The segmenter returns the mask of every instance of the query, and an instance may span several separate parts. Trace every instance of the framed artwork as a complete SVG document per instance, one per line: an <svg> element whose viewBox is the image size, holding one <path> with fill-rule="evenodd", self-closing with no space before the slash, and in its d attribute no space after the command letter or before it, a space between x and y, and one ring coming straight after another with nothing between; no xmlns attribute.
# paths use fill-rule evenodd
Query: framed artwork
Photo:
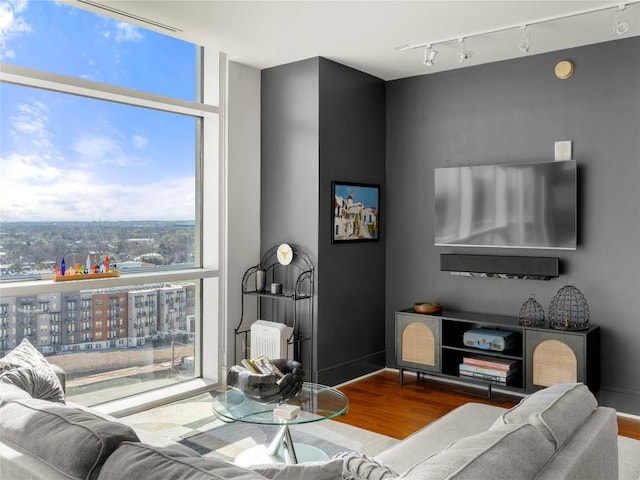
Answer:
<svg viewBox="0 0 640 480"><path fill-rule="evenodd" d="M379 200L380 186L376 185L348 182L332 181L332 190L333 209L332 218L332 243L375 241L379 241L379 225L380 219Z"/></svg>

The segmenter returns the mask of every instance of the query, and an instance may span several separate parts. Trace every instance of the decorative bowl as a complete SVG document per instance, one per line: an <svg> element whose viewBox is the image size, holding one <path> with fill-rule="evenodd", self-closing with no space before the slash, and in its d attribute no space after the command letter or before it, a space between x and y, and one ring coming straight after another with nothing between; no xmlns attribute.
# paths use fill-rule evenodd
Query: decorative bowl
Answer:
<svg viewBox="0 0 640 480"><path fill-rule="evenodd" d="M442 305L438 303L432 302L418 302L414 304L414 311L418 313L428 314L439 313L442 311Z"/></svg>

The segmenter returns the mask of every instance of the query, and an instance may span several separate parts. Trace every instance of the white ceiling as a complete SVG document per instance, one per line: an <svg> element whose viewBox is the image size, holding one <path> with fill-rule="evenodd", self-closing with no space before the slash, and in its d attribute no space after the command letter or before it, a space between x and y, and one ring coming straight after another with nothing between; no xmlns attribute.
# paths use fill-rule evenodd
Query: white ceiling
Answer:
<svg viewBox="0 0 640 480"><path fill-rule="evenodd" d="M231 60L261 69L318 56L324 57L387 80L419 75L523 56L516 46L524 36L520 26L548 18L603 7L612 7L603 11L532 25L530 55L640 35L640 3L636 0L620 14L630 26L629 32L622 37L613 32L615 13L619 5L630 2L569 0L557 1L532 0L492 1L477 0L419 1L322 1L300 0L296 1L128 0L98 0L103 5L177 29L175 36L226 52ZM455 58L461 44L457 40L433 46L439 52L434 67L425 67L422 63L424 48L400 52L395 47L431 43L509 26L513 29L465 39L466 49L472 52L471 58L462 64ZM80 7L95 10L92 6L80 2Z"/></svg>

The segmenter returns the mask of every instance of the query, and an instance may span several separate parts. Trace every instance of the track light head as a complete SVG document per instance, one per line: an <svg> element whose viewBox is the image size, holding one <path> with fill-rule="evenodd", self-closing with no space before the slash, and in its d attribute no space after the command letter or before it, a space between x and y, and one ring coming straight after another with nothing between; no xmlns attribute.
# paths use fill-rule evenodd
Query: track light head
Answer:
<svg viewBox="0 0 640 480"><path fill-rule="evenodd" d="M461 63L468 59L472 56L472 52L471 51L467 51L465 47L465 39L461 37L460 41L461 45L461 49L457 54L457 59L459 63Z"/></svg>
<svg viewBox="0 0 640 480"><path fill-rule="evenodd" d="M425 48L423 64L426 66L431 67L434 65L434 61L438 53L438 51L434 50L432 46L430 45Z"/></svg>
<svg viewBox="0 0 640 480"><path fill-rule="evenodd" d="M529 52L531 45L531 39L530 30L528 26L523 26L521 27L523 31L525 36L518 44L518 48L522 54L526 54Z"/></svg>
<svg viewBox="0 0 640 480"><path fill-rule="evenodd" d="M626 34L629 30L629 24L621 19L621 14L625 9L627 5L621 4L616 11L615 17L614 32L618 35L622 35Z"/></svg>

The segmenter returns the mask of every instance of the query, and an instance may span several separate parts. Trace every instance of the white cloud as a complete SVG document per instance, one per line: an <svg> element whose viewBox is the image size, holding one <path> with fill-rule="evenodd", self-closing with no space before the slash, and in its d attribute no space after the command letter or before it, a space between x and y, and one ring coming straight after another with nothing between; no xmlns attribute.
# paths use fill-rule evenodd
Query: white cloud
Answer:
<svg viewBox="0 0 640 480"><path fill-rule="evenodd" d="M63 170L50 164L43 157L12 155L0 158L4 174L0 178L0 215L4 221L19 221L86 220L162 220L193 219L195 212L194 177L167 177L154 182L135 185L122 185L115 183L106 183L87 170Z"/></svg>
<svg viewBox="0 0 640 480"><path fill-rule="evenodd" d="M47 106L40 102L34 101L30 103L18 104L16 113L11 116L12 127L16 134L20 136L22 141L26 140L35 146L41 148L49 148L51 144L50 134L48 128L49 119L48 116L49 111Z"/></svg>
<svg viewBox="0 0 640 480"><path fill-rule="evenodd" d="M117 134L111 136L103 135L98 135L86 134L77 138L72 144L72 149L81 156L81 161L91 164L112 164L120 166L142 165L146 163L139 158L126 152Z"/></svg>
<svg viewBox="0 0 640 480"><path fill-rule="evenodd" d="M36 101L19 103L10 117L16 148L4 145L0 160L0 217L3 221L104 220L178 220L193 219L195 210L195 181L193 176L150 179L153 171L138 167L152 162L140 153L149 145L149 139L141 134L125 135L111 125L102 123L91 128L100 128L96 134L82 132L70 143L71 149L68 153L49 129L56 121L56 110ZM120 171L110 167L105 170L122 176L115 178L103 176L105 164L123 166Z"/></svg>
<svg viewBox="0 0 640 480"><path fill-rule="evenodd" d="M143 37L139 29L135 26L127 23L121 22L116 22L116 32L115 37L116 41L120 42L129 41L140 41Z"/></svg>
<svg viewBox="0 0 640 480"><path fill-rule="evenodd" d="M129 186L111 186L104 196L102 212L100 218L117 220L140 219L160 220L193 219L195 214L195 203L194 199L195 181L193 177L173 177L171 178L164 178L152 183Z"/></svg>
<svg viewBox="0 0 640 480"><path fill-rule="evenodd" d="M121 150L116 141L106 136L94 135L82 135L75 140L72 144L72 149L86 159L101 162L109 162L114 156L118 156L120 154Z"/></svg>
<svg viewBox="0 0 640 480"><path fill-rule="evenodd" d="M20 14L27 8L27 0L12 0L10 1L4 1L0 2L0 60L15 57L15 51L8 47L8 41L13 38L32 31L30 26Z"/></svg>
<svg viewBox="0 0 640 480"><path fill-rule="evenodd" d="M3 169L3 174L0 181L7 183L2 186L3 191L12 184L25 185L23 184L44 185L54 182L63 177L63 172L59 169L48 164L46 158L42 158L36 155L21 155L13 153L0 159Z"/></svg>
<svg viewBox="0 0 640 480"><path fill-rule="evenodd" d="M132 139L131 141L134 147L138 149L142 149L148 144L148 140L147 138L140 135L133 135Z"/></svg>

